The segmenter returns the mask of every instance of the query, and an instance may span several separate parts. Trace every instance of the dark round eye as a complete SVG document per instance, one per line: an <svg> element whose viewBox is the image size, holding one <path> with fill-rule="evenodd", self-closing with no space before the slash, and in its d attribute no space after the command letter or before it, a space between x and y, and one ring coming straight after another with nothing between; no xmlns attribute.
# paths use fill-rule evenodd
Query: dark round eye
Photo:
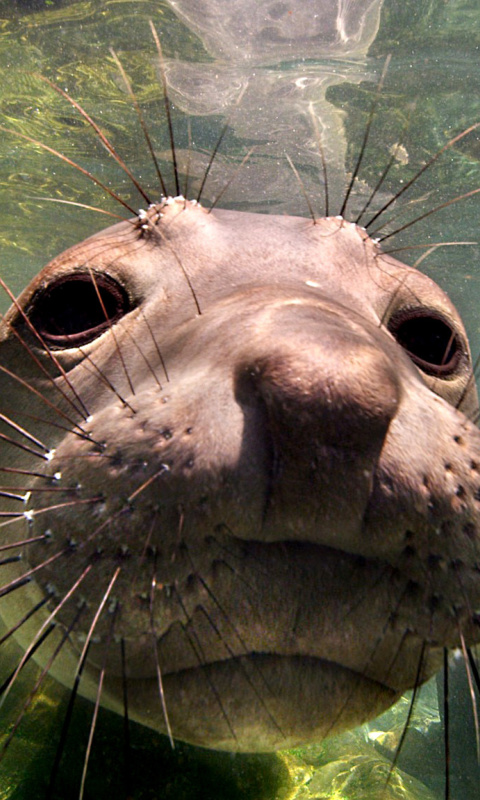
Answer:
<svg viewBox="0 0 480 800"><path fill-rule="evenodd" d="M388 325L390 331L397 341L405 350L416 365L427 374L441 377L451 374L457 366L462 351L458 336L447 321L426 309L410 309L401 311L393 316Z"/></svg>
<svg viewBox="0 0 480 800"><path fill-rule="evenodd" d="M79 272L61 277L46 287L34 297L32 309L28 314L30 321L43 339L50 346L67 348L84 345L97 337L131 309L127 294L121 285L107 275L96 275L92 278L92 274Z"/></svg>

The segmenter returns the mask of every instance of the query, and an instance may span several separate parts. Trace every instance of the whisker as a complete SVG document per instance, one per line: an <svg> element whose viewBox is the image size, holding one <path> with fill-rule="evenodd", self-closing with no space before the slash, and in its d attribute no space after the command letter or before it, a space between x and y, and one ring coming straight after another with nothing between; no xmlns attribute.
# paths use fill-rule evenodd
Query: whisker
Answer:
<svg viewBox="0 0 480 800"><path fill-rule="evenodd" d="M105 652L98 683L97 693L94 706L88 741L85 754L84 765L82 773L79 795L79 800L83 800L85 784L87 774L93 739L97 721L106 669L109 651L118 609L118 604L117 604L112 615L112 619L107 636L105 647Z"/></svg>
<svg viewBox="0 0 480 800"><path fill-rule="evenodd" d="M67 710L65 716L53 766L51 771L49 785L47 792L47 800L51 798L59 767L73 712L74 703L77 696L80 682L85 664L88 651L94 630L110 593L121 569L119 566L113 576L99 605L92 621L80 656L78 660L75 676L71 690ZM86 576L84 572L82 579Z"/></svg>
<svg viewBox="0 0 480 800"><path fill-rule="evenodd" d="M162 48L158 34L152 20L149 20L149 24L155 44L159 60L160 72L163 94L166 117L170 141L170 147L172 158L172 164L174 175L176 197L180 195L179 175L177 162L173 128L168 91Z"/></svg>
<svg viewBox="0 0 480 800"><path fill-rule="evenodd" d="M162 367L167 383L170 381L169 377L165 363L157 341L147 317L143 309L141 309L141 314L143 318L155 348L158 357Z"/></svg>
<svg viewBox="0 0 480 800"><path fill-rule="evenodd" d="M50 147L42 142L27 135L0 125L0 130L4 132L23 139L54 155L77 170L86 177L93 182L109 195L117 202L127 209L132 215L136 216L137 212L115 192L106 185L87 170L62 153Z"/></svg>
<svg viewBox="0 0 480 800"><path fill-rule="evenodd" d="M234 660L242 675L247 682L271 722L281 736L286 739L285 733L269 709L266 703L242 662L224 639L214 621L207 612L203 605L199 610L205 617L217 636L224 646L227 652ZM271 689L258 666L254 663L254 667L259 676L271 695L274 695ZM228 618L227 620L239 639L238 634ZM244 647L244 652L239 655L248 655L248 651Z"/></svg>
<svg viewBox="0 0 480 800"><path fill-rule="evenodd" d="M130 495L127 499L127 504L129 504L150 485L159 477L165 473L170 471L169 467L165 464L161 464L160 469L149 478L146 480L135 490Z"/></svg>
<svg viewBox="0 0 480 800"><path fill-rule="evenodd" d="M50 459L50 453L40 452L6 435L7 434L0 433L0 440L34 456L48 462Z"/></svg>
<svg viewBox="0 0 480 800"><path fill-rule="evenodd" d="M91 126L106 149L130 180L144 200L149 204L152 202L138 181L98 125L78 102L59 86L44 75L37 74L37 78L41 80L52 88L56 92L69 102L80 114L85 121Z"/></svg>
<svg viewBox="0 0 480 800"><path fill-rule="evenodd" d="M78 610L72 622L64 632L61 638L40 674L26 700L13 726L0 751L0 761L4 757L7 750L14 738L19 727L41 686L51 667L81 615L85 606L81 606Z"/></svg>
<svg viewBox="0 0 480 800"><path fill-rule="evenodd" d="M392 232L378 238L378 241L381 243L414 225L433 214L456 203L464 200L479 193L480 192L480 188L478 188L443 203L428 211L414 219L406 223ZM378 229L372 233L372 238L381 229Z"/></svg>
<svg viewBox="0 0 480 800"><path fill-rule="evenodd" d="M84 580L92 568L90 563L84 570L68 591L60 602L50 614L41 626L35 635L29 647L25 650L24 654L4 691L0 700L0 708L2 707L6 699L20 672L31 655L33 648L45 630L52 622L58 613L68 601ZM40 566L44 566L49 562L45 562ZM52 562L53 558L49 561Z"/></svg>
<svg viewBox="0 0 480 800"><path fill-rule="evenodd" d="M46 405L54 411L58 415L66 420L74 428L78 428L85 436L85 431L83 431L80 425L72 419L56 405L50 401L38 390L31 386L28 382L17 375L3 365L0 364L0 371L7 375L37 397Z"/></svg>
<svg viewBox="0 0 480 800"><path fill-rule="evenodd" d="M33 657L35 653L41 646L56 628L56 625L52 623L45 629L31 650L23 665L23 666ZM0 687L0 707L3 703L3 696L15 674L14 670L3 683ZM0 760L4 756L0 754Z"/></svg>
<svg viewBox="0 0 480 800"><path fill-rule="evenodd" d="M153 651L155 662L158 688L162 709L163 718L166 726L167 735L172 749L175 749L175 746L173 737L165 698L162 674L159 659L157 644L157 636L154 619L154 606L155 594L157 582L155 573L152 577L150 592L150 627L152 639Z"/></svg>
<svg viewBox="0 0 480 800"><path fill-rule="evenodd" d="M12 543L0 545L0 552L2 552L19 547L23 547L27 545L39 542L46 541L49 537L45 534L43 534L38 536L25 539Z"/></svg>
<svg viewBox="0 0 480 800"><path fill-rule="evenodd" d="M415 682L407 716L395 753L394 757L391 763L383 791L386 791L394 771L397 765L400 754L409 728L421 683L422 672L423 672L425 661L425 656L427 648L427 643L423 641L418 664Z"/></svg>
<svg viewBox="0 0 480 800"><path fill-rule="evenodd" d="M0 489L0 496L3 497L25 503L31 494L41 494L64 493L68 491L75 494L77 493L78 489L74 487L68 489L59 486L37 487L30 487L26 488L2 486ZM18 492L23 492L23 494L19 494ZM2 548L0 545L0 551Z"/></svg>
<svg viewBox="0 0 480 800"><path fill-rule="evenodd" d="M126 328L125 332L132 344L135 348L145 365L147 369L155 381L159 389L163 389L162 385L158 377L155 369L154 369L146 355L144 353L135 336Z"/></svg>
<svg viewBox="0 0 480 800"><path fill-rule="evenodd" d="M445 781L445 789L444 800L450 800L450 730L449 707L449 677L448 650L444 647L443 654L443 714L444 736Z"/></svg>
<svg viewBox="0 0 480 800"><path fill-rule="evenodd" d="M221 130L216 143L213 149L208 163L196 198L198 203L200 203L203 192L207 179L216 156L224 138L229 128L231 119L242 99L245 93L247 86L245 85L240 92L231 112L228 116Z"/></svg>
<svg viewBox="0 0 480 800"><path fill-rule="evenodd" d="M398 142L394 148L390 158L387 163L381 175L364 206L355 220L356 224L360 224L360 221L367 211L380 190L381 187L390 171L392 166L396 159L398 151L402 144L406 132L410 124L411 115L415 107L415 104L412 105L409 111L408 117L401 132Z"/></svg>
<svg viewBox="0 0 480 800"><path fill-rule="evenodd" d="M323 146L321 132L319 126L318 118L313 111L313 104L309 103L309 111L313 126L317 145L321 160L324 183L325 213L325 217L329 217L329 191L328 174L324 148Z"/></svg>
<svg viewBox="0 0 480 800"><path fill-rule="evenodd" d="M316 225L316 219L314 211L311 203L306 191L305 186L301 178L299 173L294 164L289 154L285 153L285 156L292 170L301 189L309 211L310 216L314 225Z"/></svg>
<svg viewBox="0 0 480 800"><path fill-rule="evenodd" d="M250 158L256 147L252 146L242 160L230 178L213 201L208 210L208 214L212 211L226 192L241 170Z"/></svg>
<svg viewBox="0 0 480 800"><path fill-rule="evenodd" d="M0 647L15 633L19 630L22 625L30 619L41 608L49 602L51 596L47 595L34 605L27 613L0 638Z"/></svg>
<svg viewBox="0 0 480 800"><path fill-rule="evenodd" d="M208 685L219 707L221 713L231 734L233 739L237 742L237 736L222 702L220 695L208 673L204 670L203 674ZM204 655L202 646L198 636L194 630L188 631L185 625L183 625L183 630L190 646L200 666L206 666L206 661ZM185 616L187 625L190 621L190 618L177 588L175 586L175 593L180 606Z"/></svg>
<svg viewBox="0 0 480 800"><path fill-rule="evenodd" d="M0 472L11 474L20 475L29 477L34 478L42 478L46 480L55 480L52 478L50 478L42 473L35 472L29 469L25 469L12 467L2 466L0 468Z"/></svg>
<svg viewBox="0 0 480 800"><path fill-rule="evenodd" d="M50 448L32 434L27 431L27 430L16 423L4 414L0 412L0 420L4 421L7 425L19 433L27 439L32 443L37 445L47 453L50 451Z"/></svg>
<svg viewBox="0 0 480 800"><path fill-rule="evenodd" d="M163 246L167 247L169 251L177 263L185 279L195 305L198 315L202 314L198 299L187 271L180 258L175 248L171 246L170 242L168 240L163 234L161 228L155 226L149 221L149 230L153 235L158 237L161 241Z"/></svg>
<svg viewBox="0 0 480 800"><path fill-rule="evenodd" d="M103 370L94 362L92 358L83 348L79 348L84 358L81 364L83 369L87 370L87 364L90 366L102 382L104 386L110 390L118 399L124 407L128 408L133 413L135 413L134 409L114 385Z"/></svg>
<svg viewBox="0 0 480 800"><path fill-rule="evenodd" d="M104 316L109 328L109 331L113 339L116 352L118 356L131 393L135 396L135 392L119 343L109 316L96 279L91 267L87 267L88 271Z"/></svg>
<svg viewBox="0 0 480 800"><path fill-rule="evenodd" d="M131 765L131 751L130 728L128 705L128 692L126 670L126 651L124 638L122 636L121 643L122 688L123 706L124 711L123 716L124 723L123 727L124 737L124 757L123 761L124 767L125 792L127 799L132 795Z"/></svg>
<svg viewBox="0 0 480 800"><path fill-rule="evenodd" d="M41 197L31 196L27 196L28 199L45 202L67 205L99 213L121 221L129 221L123 216L102 208L75 201L65 200L67 199Z"/></svg>
<svg viewBox="0 0 480 800"><path fill-rule="evenodd" d="M361 165L366 149L369 137L371 127L375 114L376 109L391 59L391 54L389 54L386 59L380 79L377 85L374 99L371 108L358 158L351 177L345 196L343 203L339 212L339 216L343 216Z"/></svg>
<svg viewBox="0 0 480 800"><path fill-rule="evenodd" d="M146 122L136 96L132 88L131 83L117 54L113 48L110 48L110 52L115 62L123 80L125 87L134 107L141 126L148 149L158 177L163 195L167 196L167 192L165 184L153 146Z"/></svg>
<svg viewBox="0 0 480 800"><path fill-rule="evenodd" d="M412 250L421 249L428 251L422 255L420 259L415 262L413 266L417 268L420 263L433 252L442 247L476 245L480 243L476 241L452 241L450 242L439 242L422 244L408 245L387 250L382 249L382 255L389 255Z"/></svg>
<svg viewBox="0 0 480 800"><path fill-rule="evenodd" d="M19 555L11 556L4 559L0 560L0 567L6 565L13 563L16 563L22 560L22 556L21 554Z"/></svg>
<svg viewBox="0 0 480 800"><path fill-rule="evenodd" d="M468 684L471 701L472 712L473 714L475 731L477 754L477 762L480 762L480 736L479 721L477 705L472 677L472 673L464 636L462 632L460 632L461 647L463 655Z"/></svg>
<svg viewBox="0 0 480 800"><path fill-rule="evenodd" d="M425 171L429 169L442 154L463 138L479 127L480 123L475 123L461 133L451 139L428 160L422 167L391 199L366 223L365 228L369 229L374 222L395 202L418 180Z"/></svg>
<svg viewBox="0 0 480 800"><path fill-rule="evenodd" d="M184 191L185 203L185 208L188 198L189 185L190 173L191 159L192 149L192 138L191 121L190 116L187 121L188 148L186 165L185 172L185 187Z"/></svg>
<svg viewBox="0 0 480 800"><path fill-rule="evenodd" d="M478 669L477 664L473 655L471 648L467 648L468 657L470 666L474 680L475 680L475 684L479 693L480 693L480 674Z"/></svg>
<svg viewBox="0 0 480 800"><path fill-rule="evenodd" d="M48 512L75 506L87 504L98 503L103 499L102 496L98 496L91 498L77 499L36 509L32 509L22 512L0 512L0 518L6 518L5 522L0 523L0 528L4 527L11 523L11 522L22 518L29 521ZM0 587L0 597L2 590Z"/></svg>

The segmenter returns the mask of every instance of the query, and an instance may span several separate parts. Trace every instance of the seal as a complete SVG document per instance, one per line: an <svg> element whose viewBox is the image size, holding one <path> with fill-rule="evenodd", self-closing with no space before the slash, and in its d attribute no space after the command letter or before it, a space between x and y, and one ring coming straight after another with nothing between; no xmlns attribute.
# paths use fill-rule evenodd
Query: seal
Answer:
<svg viewBox="0 0 480 800"><path fill-rule="evenodd" d="M0 325L0 436L2 577L0 611L8 640L15 640L23 653L2 686L7 696L30 657L64 685L120 714L127 705L131 718L170 737L217 750L263 752L315 742L377 716L409 688L419 686L441 667L445 650L478 642L479 570L480 436L471 354L462 320L444 292L429 278L383 251L364 229L339 215L313 219L212 209L174 195L62 253L41 272L14 303Z"/></svg>
<svg viewBox="0 0 480 800"><path fill-rule="evenodd" d="M467 337L458 313L441 289L426 276L384 253L362 228L337 217L312 220L207 209L176 196L86 240L53 260L14 302L1 327L2 475L13 484L3 508L2 544L21 549L22 559L6 565L0 613L27 655L53 622L49 648L34 655L60 682L71 686L81 667L81 692L93 700L103 671L102 705L121 713L124 673L127 679L130 713L137 721L180 739L214 749L265 751L311 742L372 718L440 667L444 648L478 641L479 572L480 434L473 421L478 409Z"/></svg>

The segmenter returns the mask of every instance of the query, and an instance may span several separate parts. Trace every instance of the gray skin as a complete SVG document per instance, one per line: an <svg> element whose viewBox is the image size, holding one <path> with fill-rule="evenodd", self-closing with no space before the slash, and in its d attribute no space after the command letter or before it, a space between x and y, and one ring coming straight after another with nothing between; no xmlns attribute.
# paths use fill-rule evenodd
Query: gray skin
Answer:
<svg viewBox="0 0 480 800"><path fill-rule="evenodd" d="M108 655L102 705L122 711L122 670L120 640L124 639L130 713L140 722L164 732L167 726L159 695L157 657L172 736L203 746L241 751L268 750L310 742L365 721L389 707L403 691L437 671L444 648L478 641L479 574L480 432L472 421L477 409L470 353L462 322L448 298L429 278L383 253L361 228L338 218L312 220L206 209L176 198L92 237L52 260L12 306L0 329L0 412L40 440L35 444L3 419L1 432L37 454L3 440L0 444L0 465L30 471L36 475L2 474L2 482L32 490L24 501L2 499L3 510L28 512L1 525L1 542L46 535L42 541L24 547L22 562L2 567L3 586L34 568L31 581L0 599L0 612L8 629L49 592L49 602L15 633L26 653L53 609L57 628L34 657L44 666L80 608L80 617L49 671L70 687L85 640L112 578L116 579L94 629L79 691L94 699L100 672ZM123 287L129 308L87 341L59 336L48 349L39 334L52 331L43 308L51 288L76 276ZM411 357L397 340L399 321L414 316L443 321L452 331L452 358L435 370Z"/></svg>

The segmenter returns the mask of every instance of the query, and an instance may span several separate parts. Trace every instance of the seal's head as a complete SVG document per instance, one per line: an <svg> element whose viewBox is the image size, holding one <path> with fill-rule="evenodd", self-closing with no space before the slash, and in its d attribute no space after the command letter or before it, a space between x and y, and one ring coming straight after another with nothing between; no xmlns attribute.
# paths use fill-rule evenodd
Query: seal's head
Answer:
<svg viewBox="0 0 480 800"><path fill-rule="evenodd" d="M478 640L477 613L480 601L480 432L470 420L478 409L464 325L447 297L430 279L380 251L364 230L337 217L317 220L213 211L175 197L89 239L58 257L34 280L11 309L1 328L0 362L3 477L16 486L20 469L29 486L23 509L17 497L3 503L12 516L2 528L2 541L35 540L23 548L23 561L4 568L18 590L2 597L1 612L10 627L47 596L48 600L15 634L24 648L32 648L41 618L57 622L52 647L66 639L50 669L63 683L72 684L80 654L84 656L82 692L94 697L98 672L106 668L103 704L120 709L124 660L130 708L137 720L182 739L214 748L261 750L297 745L362 722L388 707L403 691L436 671L443 648Z"/></svg>

